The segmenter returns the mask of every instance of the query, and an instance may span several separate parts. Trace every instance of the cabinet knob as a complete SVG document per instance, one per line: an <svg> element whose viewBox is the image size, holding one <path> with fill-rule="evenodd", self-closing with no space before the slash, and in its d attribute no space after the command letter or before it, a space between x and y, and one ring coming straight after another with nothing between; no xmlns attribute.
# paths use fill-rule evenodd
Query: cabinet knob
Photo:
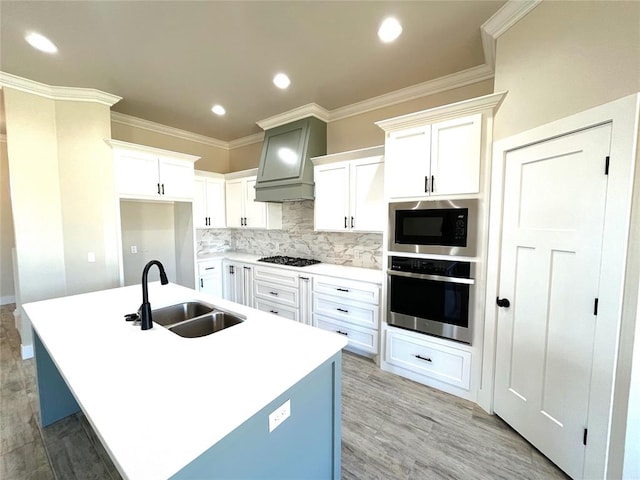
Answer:
<svg viewBox="0 0 640 480"><path fill-rule="evenodd" d="M502 308L506 308L510 307L510 303L509 299L505 298L502 299L498 298L497 297L496 302L497 306Z"/></svg>

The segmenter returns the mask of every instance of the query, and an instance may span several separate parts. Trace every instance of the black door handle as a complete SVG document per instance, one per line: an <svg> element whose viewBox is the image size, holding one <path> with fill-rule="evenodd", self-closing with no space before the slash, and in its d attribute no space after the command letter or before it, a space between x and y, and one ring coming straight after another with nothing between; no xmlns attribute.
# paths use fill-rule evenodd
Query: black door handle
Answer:
<svg viewBox="0 0 640 480"><path fill-rule="evenodd" d="M497 306L502 308L506 308L510 307L510 303L509 299L505 298L501 299L500 298L496 298L496 302Z"/></svg>

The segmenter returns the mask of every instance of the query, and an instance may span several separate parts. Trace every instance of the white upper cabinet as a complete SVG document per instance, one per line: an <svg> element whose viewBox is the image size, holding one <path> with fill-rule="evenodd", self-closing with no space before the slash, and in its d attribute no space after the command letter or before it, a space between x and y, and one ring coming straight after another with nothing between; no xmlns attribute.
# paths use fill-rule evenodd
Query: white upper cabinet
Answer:
<svg viewBox="0 0 640 480"><path fill-rule="evenodd" d="M386 142L386 196L392 199L457 194L470 194L479 192L481 138L482 114L474 115L389 133Z"/></svg>
<svg viewBox="0 0 640 480"><path fill-rule="evenodd" d="M200 171L196 171L194 180L193 209L194 224L195 228L222 228L226 227L225 217L226 213L225 204L225 181L223 175Z"/></svg>
<svg viewBox="0 0 640 480"><path fill-rule="evenodd" d="M194 193L194 162L200 158L195 156L174 152L113 140L108 140L114 151L116 191L120 197L154 200L181 200L192 201Z"/></svg>
<svg viewBox="0 0 640 480"><path fill-rule="evenodd" d="M277 229L282 229L282 204L276 203L255 201L255 189L256 179L255 170L226 174L226 226L232 228Z"/></svg>
<svg viewBox="0 0 640 480"><path fill-rule="evenodd" d="M430 189L432 195L443 195L469 193L479 193L481 146L482 114L477 114L464 117L436 123L431 126L431 180Z"/></svg>
<svg viewBox="0 0 640 480"><path fill-rule="evenodd" d="M383 231L385 221L384 194L384 176L383 146L313 158L315 189L314 223L316 230L330 231Z"/></svg>
<svg viewBox="0 0 640 480"><path fill-rule="evenodd" d="M500 92L376 122L379 127L385 131L385 197L392 201L399 199L422 199L435 196L473 195L481 192L480 180L483 161L490 153L491 126L494 112L503 100L506 92Z"/></svg>

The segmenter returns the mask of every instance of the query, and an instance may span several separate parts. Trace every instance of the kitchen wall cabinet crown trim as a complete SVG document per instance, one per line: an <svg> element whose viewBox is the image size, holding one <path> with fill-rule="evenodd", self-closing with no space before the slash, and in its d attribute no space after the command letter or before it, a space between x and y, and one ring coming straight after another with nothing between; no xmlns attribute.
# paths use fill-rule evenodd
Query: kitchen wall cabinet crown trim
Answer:
<svg viewBox="0 0 640 480"><path fill-rule="evenodd" d="M375 122L375 124L388 133L398 130L403 130L415 127L420 127L426 124L438 122L458 117L480 113L488 109L497 109L504 98L507 92L504 91L454 103L429 109Z"/></svg>

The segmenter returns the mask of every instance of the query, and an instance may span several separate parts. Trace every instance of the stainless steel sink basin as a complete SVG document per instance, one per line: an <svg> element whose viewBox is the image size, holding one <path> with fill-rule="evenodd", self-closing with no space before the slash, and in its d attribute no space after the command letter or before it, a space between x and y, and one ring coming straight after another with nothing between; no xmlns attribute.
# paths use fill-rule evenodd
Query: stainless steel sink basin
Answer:
<svg viewBox="0 0 640 480"><path fill-rule="evenodd" d="M235 325L240 323L244 320L237 316L221 311L215 311L200 317L185 321L181 324L168 327L169 330L178 335L187 338L193 338L205 336Z"/></svg>
<svg viewBox="0 0 640 480"><path fill-rule="evenodd" d="M206 304L194 301L190 301L157 309L152 311L152 321L162 326L168 326L177 324L212 312L214 308Z"/></svg>

